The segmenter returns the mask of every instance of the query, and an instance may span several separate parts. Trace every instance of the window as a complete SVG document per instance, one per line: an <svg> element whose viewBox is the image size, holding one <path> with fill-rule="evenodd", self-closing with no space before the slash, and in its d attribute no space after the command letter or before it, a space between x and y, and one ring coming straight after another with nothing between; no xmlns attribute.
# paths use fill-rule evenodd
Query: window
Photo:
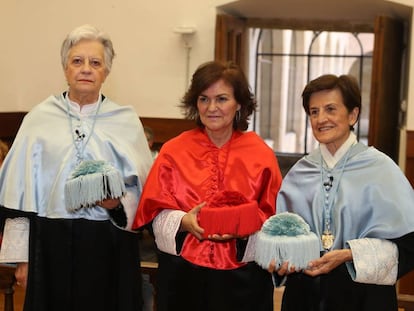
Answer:
<svg viewBox="0 0 414 311"><path fill-rule="evenodd" d="M249 30L251 46L250 51L250 71L249 75L258 103L258 110L253 117L251 124L254 130L261 135L276 152L302 154L308 153L316 147L317 143L314 139L305 113L302 107L301 93L307 82L323 74L330 73L338 75L343 74L350 74L356 77L360 84L362 92L362 108L360 120L356 126L356 133L360 140L366 143L368 132L369 101L374 34L370 33L355 33L281 29L254 29Z"/></svg>

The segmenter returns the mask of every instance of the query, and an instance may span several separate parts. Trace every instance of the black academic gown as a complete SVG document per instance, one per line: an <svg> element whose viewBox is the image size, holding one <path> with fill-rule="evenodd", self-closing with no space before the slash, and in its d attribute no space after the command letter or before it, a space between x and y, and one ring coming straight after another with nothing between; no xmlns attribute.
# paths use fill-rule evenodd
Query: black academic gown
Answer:
<svg viewBox="0 0 414 311"><path fill-rule="evenodd" d="M398 309L396 286L368 284L358 283L353 281L344 263L328 274L317 277L311 277L301 273L295 273L288 276L282 302L282 311L386 311L397 311ZM398 246L399 258L398 277L402 276L413 269L414 264L412 258L414 258L414 233L410 233L400 238L391 240Z"/></svg>
<svg viewBox="0 0 414 311"><path fill-rule="evenodd" d="M50 219L27 213L11 210L0 206L0 222L7 218L24 216L30 218L29 265L28 281L25 298L24 311L138 311L142 310L141 277L139 259L138 234L117 228L111 221L94 221L83 219Z"/></svg>

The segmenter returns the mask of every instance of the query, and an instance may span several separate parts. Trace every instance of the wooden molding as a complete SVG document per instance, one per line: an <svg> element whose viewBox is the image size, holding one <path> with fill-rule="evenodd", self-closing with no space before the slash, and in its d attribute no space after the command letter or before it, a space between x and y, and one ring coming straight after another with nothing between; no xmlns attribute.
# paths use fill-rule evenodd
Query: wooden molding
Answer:
<svg viewBox="0 0 414 311"><path fill-rule="evenodd" d="M334 20L304 20L292 19L262 18L246 18L247 26L254 28L288 29L303 30L326 31L334 31L357 32L363 32L374 33L374 23L368 23L365 21Z"/></svg>
<svg viewBox="0 0 414 311"><path fill-rule="evenodd" d="M176 136L182 132L196 127L196 123L192 120L173 118L161 118L141 117L140 119L144 126L150 127L154 132L154 139L156 144L162 144L171 138ZM23 119L27 112L0 112L0 139L10 144L12 143L15 137Z"/></svg>

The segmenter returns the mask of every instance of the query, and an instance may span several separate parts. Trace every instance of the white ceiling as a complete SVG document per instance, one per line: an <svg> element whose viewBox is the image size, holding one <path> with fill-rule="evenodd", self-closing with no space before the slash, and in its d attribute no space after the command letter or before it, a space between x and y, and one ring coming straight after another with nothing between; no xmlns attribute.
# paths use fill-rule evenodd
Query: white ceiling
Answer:
<svg viewBox="0 0 414 311"><path fill-rule="evenodd" d="M377 15L384 15L410 21L412 9L411 7L383 0L238 0L220 7L222 11L241 17L256 18L279 19L321 20L349 20L361 22L372 23Z"/></svg>

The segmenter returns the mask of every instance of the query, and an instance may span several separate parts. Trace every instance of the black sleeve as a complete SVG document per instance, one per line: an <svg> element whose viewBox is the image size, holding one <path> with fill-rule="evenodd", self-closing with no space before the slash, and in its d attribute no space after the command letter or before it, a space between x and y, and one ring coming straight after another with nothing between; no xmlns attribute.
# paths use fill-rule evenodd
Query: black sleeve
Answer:
<svg viewBox="0 0 414 311"><path fill-rule="evenodd" d="M177 254L180 254L181 252L184 241L188 233L189 232L178 232L175 238L176 242L176 250Z"/></svg>
<svg viewBox="0 0 414 311"><path fill-rule="evenodd" d="M122 204L118 204L120 205L116 208L111 210L108 210L109 215L111 218L119 227L124 228L127 226L127 217L124 208Z"/></svg>
<svg viewBox="0 0 414 311"><path fill-rule="evenodd" d="M237 238L236 241L236 251L237 251L236 255L237 261L241 261L242 260L245 253L245 252L247 245L248 239L243 239Z"/></svg>
<svg viewBox="0 0 414 311"><path fill-rule="evenodd" d="M17 210L10 209L3 206L0 206L0 232L3 231L4 225L6 219L9 218L25 217L31 219L34 215L35 217L35 213L31 212L25 212Z"/></svg>
<svg viewBox="0 0 414 311"><path fill-rule="evenodd" d="M399 254L398 255L399 264L398 265L398 278L402 277L402 276L411 271L414 270L414 231L399 238L390 240L397 245Z"/></svg>

